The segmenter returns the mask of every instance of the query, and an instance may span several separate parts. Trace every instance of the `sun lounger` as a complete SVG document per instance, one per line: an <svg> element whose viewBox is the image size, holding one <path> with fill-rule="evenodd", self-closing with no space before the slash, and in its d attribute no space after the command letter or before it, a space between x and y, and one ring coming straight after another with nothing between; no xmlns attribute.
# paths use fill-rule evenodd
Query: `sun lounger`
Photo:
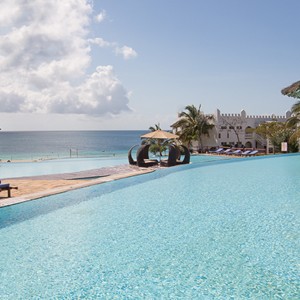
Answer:
<svg viewBox="0 0 300 300"><path fill-rule="evenodd" d="M250 151L251 153L251 150L247 150L241 153L242 156L246 156L249 155Z"/></svg>
<svg viewBox="0 0 300 300"><path fill-rule="evenodd" d="M218 148L220 149L214 150L209 151L209 153L212 153L219 154L225 150L222 148Z"/></svg>
<svg viewBox="0 0 300 300"><path fill-rule="evenodd" d="M250 156L255 156L258 152L258 150L255 150L251 152L247 155Z"/></svg>
<svg viewBox="0 0 300 300"><path fill-rule="evenodd" d="M131 147L128 153L128 160L130 165L137 165L137 161L132 158L132 150L137 146L139 145L135 145Z"/></svg>
<svg viewBox="0 0 300 300"><path fill-rule="evenodd" d="M11 196L11 189L18 189L18 187L13 187L9 185L11 184L0 184L0 192L5 191L7 191L9 199Z"/></svg>
<svg viewBox="0 0 300 300"><path fill-rule="evenodd" d="M230 155L239 155L243 152L239 149L237 150L236 150L230 153Z"/></svg>
<svg viewBox="0 0 300 300"><path fill-rule="evenodd" d="M231 154L232 152L232 148L231 150L230 148L222 152L222 154Z"/></svg>
<svg viewBox="0 0 300 300"><path fill-rule="evenodd" d="M184 156L183 160L177 159L176 162L177 165L182 164L189 164L190 162L190 152L188 148L186 146L182 145L179 147L182 147L184 151ZM177 146L179 153L179 159L180 157L180 150Z"/></svg>
<svg viewBox="0 0 300 300"><path fill-rule="evenodd" d="M168 159L166 160L161 160L160 165L160 166L167 167L175 166L177 163L177 158L178 154L177 151L177 147L174 145L169 145L169 150Z"/></svg>
<svg viewBox="0 0 300 300"><path fill-rule="evenodd" d="M158 165L158 161L155 159L151 160L150 158L149 160L149 150L150 144L144 144L146 145L142 145L137 151L137 165L140 167L150 167L156 165Z"/></svg>
<svg viewBox="0 0 300 300"><path fill-rule="evenodd" d="M240 155L247 156L254 156L260 151L256 150L249 150L244 152Z"/></svg>

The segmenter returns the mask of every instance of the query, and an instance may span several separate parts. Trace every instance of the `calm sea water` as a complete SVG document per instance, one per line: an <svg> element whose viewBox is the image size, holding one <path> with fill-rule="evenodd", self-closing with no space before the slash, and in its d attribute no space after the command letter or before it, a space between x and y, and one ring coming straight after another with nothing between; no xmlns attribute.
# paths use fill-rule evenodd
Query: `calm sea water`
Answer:
<svg viewBox="0 0 300 300"><path fill-rule="evenodd" d="M76 157L97 156L101 157L106 156L114 156L125 155L131 146L141 143L140 136L147 131L142 131L47 131L25 132L0 132L0 159L5 160L52 158Z"/></svg>

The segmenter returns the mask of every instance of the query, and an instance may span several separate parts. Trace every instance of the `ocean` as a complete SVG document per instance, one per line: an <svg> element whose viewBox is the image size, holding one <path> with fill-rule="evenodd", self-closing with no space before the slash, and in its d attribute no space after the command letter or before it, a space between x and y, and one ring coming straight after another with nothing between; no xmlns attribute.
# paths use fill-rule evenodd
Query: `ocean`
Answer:
<svg viewBox="0 0 300 300"><path fill-rule="evenodd" d="M8 132L0 131L0 159L3 161L48 159L52 159L72 157L117 157L126 155L131 146L141 143L140 136L148 131L146 130L116 131L46 131Z"/></svg>

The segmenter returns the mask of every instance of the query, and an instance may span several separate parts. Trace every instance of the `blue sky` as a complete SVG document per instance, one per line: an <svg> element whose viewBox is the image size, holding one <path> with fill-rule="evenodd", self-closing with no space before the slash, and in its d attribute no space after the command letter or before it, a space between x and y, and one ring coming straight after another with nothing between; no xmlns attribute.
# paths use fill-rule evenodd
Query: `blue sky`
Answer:
<svg viewBox="0 0 300 300"><path fill-rule="evenodd" d="M73 130L145 129L157 123L166 129L176 120L177 114L188 104L201 105L204 113L214 113L218 107L223 113L238 113L244 108L249 115L269 114L284 115L296 100L280 94L281 89L299 79L299 41L298 37L300 1L296 0L213 1L191 0L187 1L171 0L130 0L126 1L110 0L88 1L82 0L48 1L47 7L43 0L30 1L5 0L0 3L0 71L0 117L2 130Z"/></svg>

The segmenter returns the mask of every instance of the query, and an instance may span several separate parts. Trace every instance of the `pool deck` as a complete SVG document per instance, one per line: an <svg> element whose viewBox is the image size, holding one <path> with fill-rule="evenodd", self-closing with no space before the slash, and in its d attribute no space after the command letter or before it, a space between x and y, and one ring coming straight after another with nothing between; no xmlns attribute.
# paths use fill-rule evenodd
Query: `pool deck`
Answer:
<svg viewBox="0 0 300 300"><path fill-rule="evenodd" d="M76 189L90 186L124 178L145 174L155 171L158 167L142 168L136 166L126 165L118 165L120 166L108 167L84 171L69 173L36 176L12 178L3 179L1 183L9 183L13 187L18 187L18 189L11 189L12 198L7 198L7 191L2 191L0 194L0 207L12 205L44 197L69 191Z"/></svg>

